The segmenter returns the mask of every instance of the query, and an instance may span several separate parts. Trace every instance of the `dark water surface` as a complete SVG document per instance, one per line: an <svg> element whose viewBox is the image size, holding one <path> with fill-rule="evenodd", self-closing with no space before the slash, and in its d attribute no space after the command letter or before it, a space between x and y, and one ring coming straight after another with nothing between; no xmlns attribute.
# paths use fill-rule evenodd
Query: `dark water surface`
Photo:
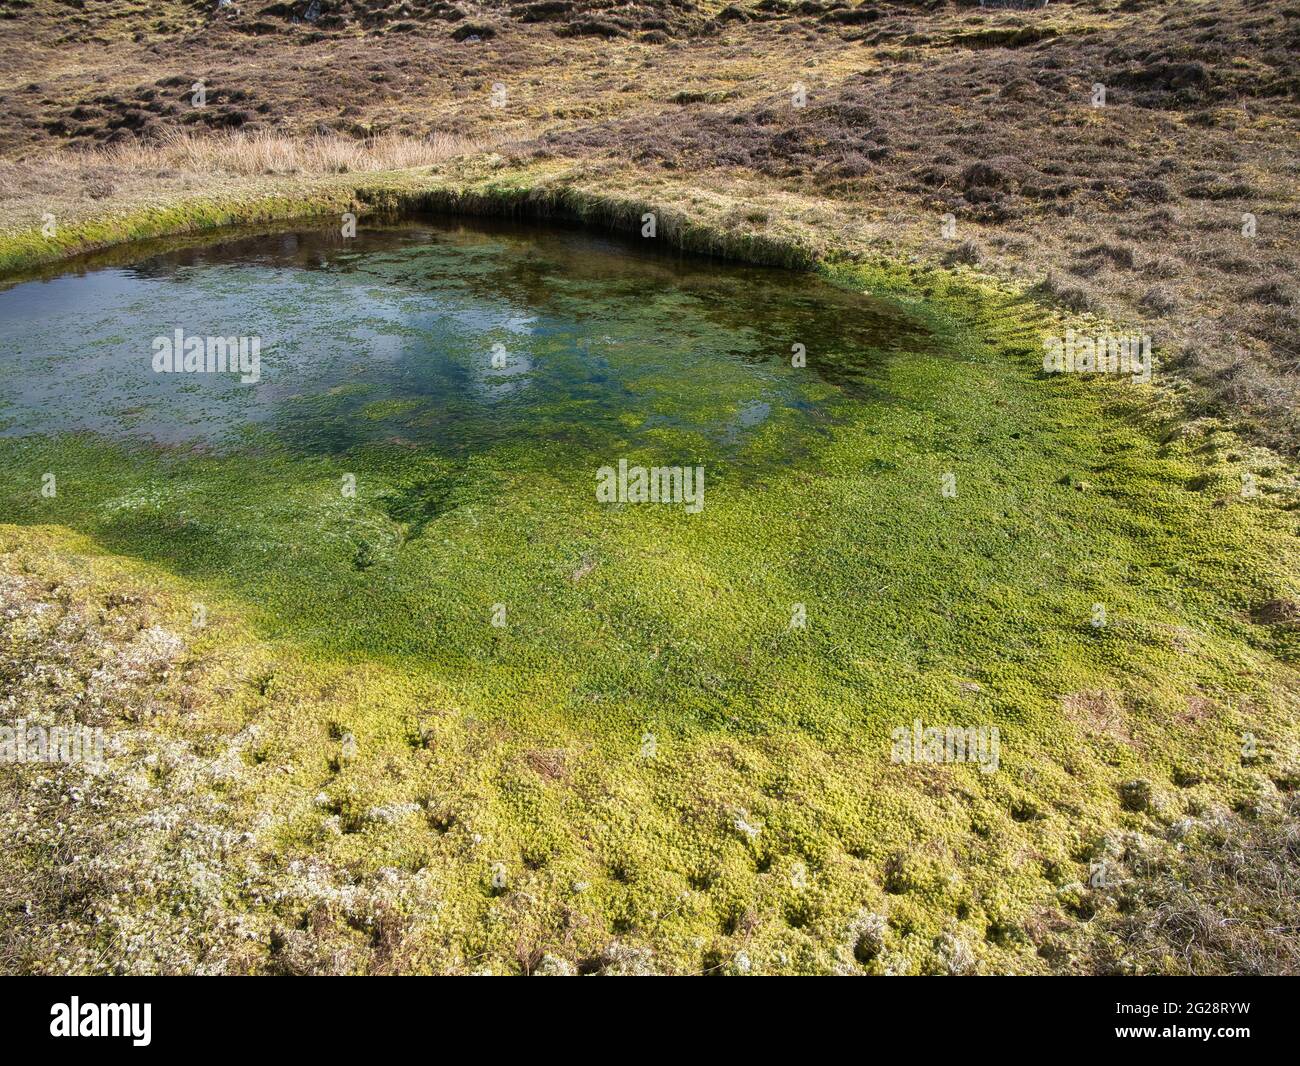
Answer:
<svg viewBox="0 0 1300 1066"><path fill-rule="evenodd" d="M458 458L503 443L538 438L595 450L612 446L662 445L672 452L735 453L759 431L777 431L791 442L822 429L839 401L868 393L885 358L929 343L921 327L883 302L836 288L815 276L662 254L635 240L600 236L584 230L496 223L429 220L368 229L345 241L334 228L235 236L207 246L143 246L139 260L115 266L130 250L85 261L77 271L0 290L0 437L92 432L116 441L232 450L268 435L297 453L338 454L363 444L427 450ZM178 328L186 335L258 338L259 381L245 384L236 373L158 373L154 367L154 338L173 337ZM790 366L795 344L806 347L808 368Z"/></svg>

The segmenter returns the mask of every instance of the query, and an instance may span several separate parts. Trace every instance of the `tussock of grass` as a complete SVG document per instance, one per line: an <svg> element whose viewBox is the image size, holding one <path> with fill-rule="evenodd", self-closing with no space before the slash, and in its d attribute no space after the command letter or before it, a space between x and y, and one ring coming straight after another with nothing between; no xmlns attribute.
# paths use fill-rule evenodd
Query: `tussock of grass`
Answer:
<svg viewBox="0 0 1300 1066"><path fill-rule="evenodd" d="M19 182L36 173L62 169L87 180L121 171L155 171L173 168L197 174L266 175L321 175L407 169L434 165L455 156L481 151L483 142L438 131L423 137L392 134L363 138L319 134L302 138L268 130L197 133L187 129L171 128L155 139L124 141L74 152L50 151L26 158L20 163L3 163L8 180Z"/></svg>
<svg viewBox="0 0 1300 1066"><path fill-rule="evenodd" d="M1121 841L1110 874L1115 886L1093 891L1103 909L1084 934L1080 968L1096 974L1239 975L1300 975L1300 901L1295 888L1300 876L1300 800L1288 795L1265 811L1233 812L1217 810L1176 822L1158 839Z"/></svg>

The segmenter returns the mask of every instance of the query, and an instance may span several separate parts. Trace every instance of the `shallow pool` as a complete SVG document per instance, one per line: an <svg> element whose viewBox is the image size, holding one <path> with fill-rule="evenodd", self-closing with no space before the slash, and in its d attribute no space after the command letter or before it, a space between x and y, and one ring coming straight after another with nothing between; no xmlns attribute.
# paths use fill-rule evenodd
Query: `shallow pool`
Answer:
<svg viewBox="0 0 1300 1066"><path fill-rule="evenodd" d="M581 230L429 221L365 230L347 240L332 228L243 236L202 247L156 247L125 266L88 261L77 271L0 291L0 435L90 432L119 440L224 449L273 441L298 450L336 454L366 443L462 456L537 437L595 453L648 444L666 460L740 455L757 431L777 432L794 448L832 416L845 390L868 390L883 358L925 344L924 330L884 303L835 288L813 276L665 255L632 240L615 240Z"/></svg>

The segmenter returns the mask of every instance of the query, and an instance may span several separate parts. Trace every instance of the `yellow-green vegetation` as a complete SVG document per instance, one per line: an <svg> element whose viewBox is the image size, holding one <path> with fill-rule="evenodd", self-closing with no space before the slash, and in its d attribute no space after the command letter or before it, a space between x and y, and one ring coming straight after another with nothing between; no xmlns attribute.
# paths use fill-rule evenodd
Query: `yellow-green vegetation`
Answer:
<svg viewBox="0 0 1300 1066"><path fill-rule="evenodd" d="M796 454L710 482L705 512L597 505L590 470L563 450L503 443L450 467L442 456L361 446L341 455L269 448L254 462L121 448L83 437L4 442L5 679L32 708L63 712L143 641L149 668L125 675L102 717L126 744L102 801L127 811L94 860L103 877L71 909L55 890L22 918L6 906L5 950L21 968L616 972L1032 972L1075 969L1085 924L1114 906L1094 867L1238 812L1267 814L1295 784L1294 603L1300 596L1289 472L1215 422L1181 423L1157 389L1041 373L1041 337L1067 325L1022 294L972 272L880 261L822 228L818 205L773 193L756 207L675 182L611 194L551 163L513 169L490 159L453 177L436 171L324 181L298 196L205 203L66 229L63 249L315 209L376 215L420 209L558 215L632 231L654 210L665 244L817 270L837 287L885 301L936 339L933 348L846 375L834 426ZM891 732L914 723L997 726L1000 768L893 764ZM83 858L29 826L8 856L5 884L54 884ZM0 262L10 270L51 256L33 236L6 239ZM54 816L59 796L25 767L15 779ZM400 418L409 409L375 398L364 418ZM42 470L64 470L57 499L39 496ZM365 489L345 507L337 486L347 472ZM785 441L759 433L757 451L779 456ZM42 658L61 663L52 682L32 675ZM145 855L123 845L133 831L151 842ZM432 484L448 506L420 510ZM791 628L792 605L805 605L807 626ZM496 603L508 605L504 628L489 624ZM142 865L114 865L115 846Z"/></svg>

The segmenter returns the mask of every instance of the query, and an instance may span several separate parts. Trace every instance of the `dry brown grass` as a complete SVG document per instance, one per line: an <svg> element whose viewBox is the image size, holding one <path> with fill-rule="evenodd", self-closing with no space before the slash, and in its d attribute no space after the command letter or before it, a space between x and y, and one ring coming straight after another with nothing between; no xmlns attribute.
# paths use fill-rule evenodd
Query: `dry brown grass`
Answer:
<svg viewBox="0 0 1300 1066"><path fill-rule="evenodd" d="M50 151L24 162L33 167L67 169L86 175L97 171L126 172L178 170L199 174L267 175L334 174L416 168L434 165L455 156L480 150L482 142L446 133L432 133L424 137L389 134L360 139L331 134L297 138L273 131L202 133L174 128L155 140L123 142L76 152Z"/></svg>
<svg viewBox="0 0 1300 1066"><path fill-rule="evenodd" d="M1253 819L1230 813L1202 821L1189 820L1169 830L1180 850L1157 849L1141 857L1127 856L1126 877L1116 890L1115 908L1097 921L1084 954L1085 970L1093 974L1240 975L1292 975L1300 972L1300 901L1294 889L1300 865L1300 800L1287 796L1280 808Z"/></svg>
<svg viewBox="0 0 1300 1066"><path fill-rule="evenodd" d="M212 133L175 129L158 137L76 149L50 147L14 160L0 159L0 231L36 227L48 211L63 223L113 210L127 212L196 194L274 195L334 180L340 175L421 168L477 152L492 142L436 133L420 137L392 133L363 139L328 133L302 137L267 130Z"/></svg>

